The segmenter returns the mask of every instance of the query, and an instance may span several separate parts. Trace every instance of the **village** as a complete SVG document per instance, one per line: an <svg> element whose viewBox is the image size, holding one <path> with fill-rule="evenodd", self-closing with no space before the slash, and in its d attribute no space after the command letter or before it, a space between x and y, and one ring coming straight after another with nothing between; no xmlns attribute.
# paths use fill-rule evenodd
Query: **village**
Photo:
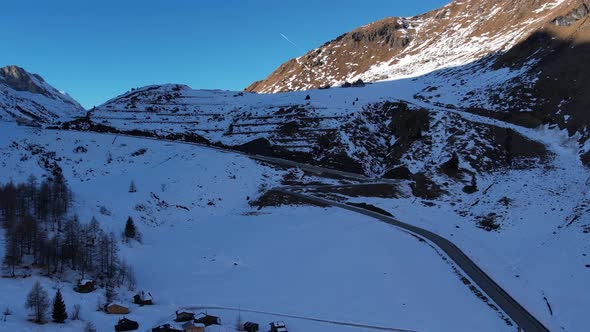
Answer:
<svg viewBox="0 0 590 332"><path fill-rule="evenodd" d="M206 312L198 312L188 309L178 309L174 314L169 321L160 324L151 328L151 332L192 332L235 331L256 332L261 331L259 323L251 322L242 322L240 318L230 324L224 325L220 317L209 314ZM122 302L113 301L104 305L103 311L110 315L118 315L123 317L119 319L114 327L114 331L134 331L140 329L140 323L124 316L131 313L131 306L127 305ZM132 303L139 306L138 310L144 306L154 305L154 300L151 292L141 291L133 296ZM98 288L94 280L85 279L79 281L74 290L79 293L89 293L93 292ZM269 322L269 332L288 332L286 325L283 321Z"/></svg>

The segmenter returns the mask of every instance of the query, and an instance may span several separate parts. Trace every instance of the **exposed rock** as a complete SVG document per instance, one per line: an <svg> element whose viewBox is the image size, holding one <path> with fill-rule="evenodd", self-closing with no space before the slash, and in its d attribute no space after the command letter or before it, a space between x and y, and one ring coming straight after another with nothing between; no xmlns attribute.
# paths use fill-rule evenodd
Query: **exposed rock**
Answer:
<svg viewBox="0 0 590 332"><path fill-rule="evenodd" d="M405 166L398 166L384 173L382 177L385 178L392 179L411 180L413 177L413 175L409 169Z"/></svg>
<svg viewBox="0 0 590 332"><path fill-rule="evenodd" d="M590 7L584 2L567 14L562 16L559 16L552 20L551 23L557 26L571 26L576 22L584 18L590 14Z"/></svg>
<svg viewBox="0 0 590 332"><path fill-rule="evenodd" d="M27 91L32 93L41 94L48 96L49 92L45 89L39 85L38 82L44 82L44 81L39 75L27 73L24 69L13 65L1 68L0 69L0 81L2 81L6 84L11 88L18 91ZM35 82L33 78L37 79L39 81Z"/></svg>
<svg viewBox="0 0 590 332"><path fill-rule="evenodd" d="M453 153L450 159L445 162L441 165L441 171L448 176L454 178L458 177L459 173L459 158L456 152L454 153Z"/></svg>
<svg viewBox="0 0 590 332"><path fill-rule="evenodd" d="M413 195L417 197L429 200L435 199L440 197L444 192L441 187L429 178L426 174L422 173L418 173L414 175L414 184L411 185Z"/></svg>
<svg viewBox="0 0 590 332"><path fill-rule="evenodd" d="M0 69L0 121L15 121L22 124L34 126L39 126L56 123L62 120L70 119L75 116L84 116L85 110L76 101L66 94L59 91L47 83L38 74L32 74L17 66L7 66Z"/></svg>
<svg viewBox="0 0 590 332"><path fill-rule="evenodd" d="M273 155L273 149L272 145L268 140L264 138L260 138L244 144L235 148L239 149L238 150L253 154L269 155Z"/></svg>

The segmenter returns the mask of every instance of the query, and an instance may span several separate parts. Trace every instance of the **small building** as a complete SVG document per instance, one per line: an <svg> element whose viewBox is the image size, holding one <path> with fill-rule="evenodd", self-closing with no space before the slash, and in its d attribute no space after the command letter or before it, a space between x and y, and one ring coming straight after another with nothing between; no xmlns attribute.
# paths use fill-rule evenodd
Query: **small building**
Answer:
<svg viewBox="0 0 590 332"><path fill-rule="evenodd" d="M133 297L134 303L140 305L140 306L149 305L153 305L153 298L150 292L147 292L141 291Z"/></svg>
<svg viewBox="0 0 590 332"><path fill-rule="evenodd" d="M182 325L183 331L184 332L205 332L205 325L201 323L187 322Z"/></svg>
<svg viewBox="0 0 590 332"><path fill-rule="evenodd" d="M205 326L216 325L221 325L221 319L218 317L206 314L207 313L199 313L194 319L195 323L201 323L205 325Z"/></svg>
<svg viewBox="0 0 590 332"><path fill-rule="evenodd" d="M105 305L105 311L110 314L129 314L130 312L129 308L119 303L112 303Z"/></svg>
<svg viewBox="0 0 590 332"><path fill-rule="evenodd" d="M276 321L278 322L274 322L270 323L270 332L288 332L286 327L285 323L281 321Z"/></svg>
<svg viewBox="0 0 590 332"><path fill-rule="evenodd" d="M139 326L138 322L125 318L123 318L118 321L117 325L115 325L115 331L131 331L136 330L140 327Z"/></svg>
<svg viewBox="0 0 590 332"><path fill-rule="evenodd" d="M183 332L183 330L179 329L174 326L173 326L170 324L165 324L154 328L152 328L152 332Z"/></svg>
<svg viewBox="0 0 590 332"><path fill-rule="evenodd" d="M88 293L92 292L97 289L96 288L96 284L94 280L86 279L81 279L83 280L79 280L75 288L75 291L79 293Z"/></svg>
<svg viewBox="0 0 590 332"><path fill-rule="evenodd" d="M195 320L195 316L194 312L185 310L178 310L180 311L176 311L176 317L175 321L178 322L182 322L191 321Z"/></svg>
<svg viewBox="0 0 590 332"><path fill-rule="evenodd" d="M259 325L256 323L251 322L247 322L243 324L243 330L247 332L258 332L259 330Z"/></svg>

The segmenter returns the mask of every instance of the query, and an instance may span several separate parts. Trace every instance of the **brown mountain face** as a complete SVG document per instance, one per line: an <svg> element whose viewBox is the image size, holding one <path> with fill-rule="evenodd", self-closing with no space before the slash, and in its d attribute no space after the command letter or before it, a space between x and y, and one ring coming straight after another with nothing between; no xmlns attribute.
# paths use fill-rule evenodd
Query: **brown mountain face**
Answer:
<svg viewBox="0 0 590 332"><path fill-rule="evenodd" d="M508 50L549 25L569 26L587 15L589 6L578 7L584 2L577 0L503 0L497 1L477 0L454 1L441 8L419 16L405 18L391 17L372 23L340 36L300 57L286 62L265 79L248 86L245 91L268 93L303 90L332 86L359 79L367 82L418 75L439 69L467 64L490 54ZM563 12L573 7L576 12Z"/></svg>
<svg viewBox="0 0 590 332"><path fill-rule="evenodd" d="M516 84L515 89L511 91L511 95L520 102L532 105L533 113L543 123L559 124L563 128L567 128L571 134L578 132L584 136L588 134L587 126L590 122L590 67L590 5L587 1L573 1L562 7L555 18L543 29L536 32L520 44L516 46L497 59L500 66L517 67L532 57L538 60L527 72L526 76L534 78L535 83L531 86L524 84Z"/></svg>

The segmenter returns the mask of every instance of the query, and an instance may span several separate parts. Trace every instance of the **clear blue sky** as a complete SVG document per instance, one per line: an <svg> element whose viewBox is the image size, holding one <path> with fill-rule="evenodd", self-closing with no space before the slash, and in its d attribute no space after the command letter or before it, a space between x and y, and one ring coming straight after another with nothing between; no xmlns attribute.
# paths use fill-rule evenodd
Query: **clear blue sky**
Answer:
<svg viewBox="0 0 590 332"><path fill-rule="evenodd" d="M264 78L283 62L357 27L382 18L392 16L412 16L441 6L451 0L425 0L415 1L393 0L142 0L20 0L3 2L0 23L0 66L15 64L40 75L57 88L69 93L87 108L101 103L134 87L160 83L183 83L195 88L213 88L241 90L254 81ZM282 38L281 33L297 44L298 49Z"/></svg>

